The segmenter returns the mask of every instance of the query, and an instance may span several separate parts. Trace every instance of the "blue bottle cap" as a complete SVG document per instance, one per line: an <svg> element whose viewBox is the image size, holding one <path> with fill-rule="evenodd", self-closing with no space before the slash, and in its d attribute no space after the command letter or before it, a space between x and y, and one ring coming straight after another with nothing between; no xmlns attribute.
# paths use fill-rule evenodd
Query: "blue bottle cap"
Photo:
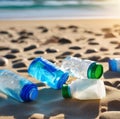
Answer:
<svg viewBox="0 0 120 119"><path fill-rule="evenodd" d="M63 85L64 84L65 84L68 79L69 75L68 73L63 73L63 74L60 78L57 84L57 89L61 89Z"/></svg>
<svg viewBox="0 0 120 119"><path fill-rule="evenodd" d="M112 71L117 71L117 59L109 59L108 63L109 65L109 70Z"/></svg>
<svg viewBox="0 0 120 119"><path fill-rule="evenodd" d="M36 99L38 95L38 90L36 85L34 84L28 84L24 85L24 86L21 91L20 96L24 102L27 102L32 101Z"/></svg>

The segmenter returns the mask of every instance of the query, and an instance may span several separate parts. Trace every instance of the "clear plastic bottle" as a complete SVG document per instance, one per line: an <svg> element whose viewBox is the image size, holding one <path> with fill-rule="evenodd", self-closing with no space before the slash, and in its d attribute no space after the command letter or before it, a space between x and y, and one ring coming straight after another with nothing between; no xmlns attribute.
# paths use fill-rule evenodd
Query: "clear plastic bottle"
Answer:
<svg viewBox="0 0 120 119"><path fill-rule="evenodd" d="M74 81L70 84L64 84L62 88L62 94L64 98L73 98L81 100L85 100L96 99L101 99L105 97L106 95L106 93L104 83L102 80L90 80L86 79L80 80L78 79Z"/></svg>
<svg viewBox="0 0 120 119"><path fill-rule="evenodd" d="M23 77L22 77L19 75L11 71L4 69L5 70L0 70L0 91L4 93L9 96L10 96L15 99L21 102L27 102L35 100L37 98L38 92L37 86L28 80Z"/></svg>
<svg viewBox="0 0 120 119"><path fill-rule="evenodd" d="M38 80L39 80L44 83L51 87L51 88L58 89L62 88L62 85L67 81L68 77L68 73L64 73L61 69L60 71L60 68L56 67L57 66L47 60L41 57L37 57L39 58L35 58L30 65L28 69L28 72L30 75Z"/></svg>
<svg viewBox="0 0 120 119"><path fill-rule="evenodd" d="M61 68L62 70L69 73L69 75L79 78L84 79L84 78L87 79L87 78L90 79L98 79L102 76L103 72L103 66L100 64L94 61L88 60L83 60L75 57L69 56L65 58L62 63Z"/></svg>

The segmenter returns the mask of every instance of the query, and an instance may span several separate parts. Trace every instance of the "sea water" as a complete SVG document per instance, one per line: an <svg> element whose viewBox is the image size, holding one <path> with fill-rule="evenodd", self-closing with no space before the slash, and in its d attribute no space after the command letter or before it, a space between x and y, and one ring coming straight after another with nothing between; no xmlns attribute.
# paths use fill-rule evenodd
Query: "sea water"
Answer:
<svg viewBox="0 0 120 119"><path fill-rule="evenodd" d="M48 19L67 18L93 18L97 17L101 18L110 17L120 17L120 0L0 0L0 20L9 19Z"/></svg>

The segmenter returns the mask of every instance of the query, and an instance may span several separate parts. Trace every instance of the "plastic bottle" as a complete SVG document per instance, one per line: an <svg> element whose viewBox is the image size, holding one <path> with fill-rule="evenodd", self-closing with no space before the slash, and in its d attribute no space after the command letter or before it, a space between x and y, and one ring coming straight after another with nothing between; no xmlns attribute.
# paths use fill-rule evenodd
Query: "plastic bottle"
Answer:
<svg viewBox="0 0 120 119"><path fill-rule="evenodd" d="M112 71L116 72L120 72L120 58L111 58L111 60L110 58L108 62L109 66L109 70Z"/></svg>
<svg viewBox="0 0 120 119"><path fill-rule="evenodd" d="M51 88L58 89L62 88L62 85L67 81L68 77L68 73L65 73L57 67L52 63L45 59L41 57L37 57L39 58L34 59L30 65L28 69L28 72L30 75L38 80L39 80L44 83L51 87Z"/></svg>
<svg viewBox="0 0 120 119"><path fill-rule="evenodd" d="M8 70L0 70L0 91L8 95L21 102L26 102L35 100L37 98L38 92L37 86L28 80L15 73Z"/></svg>
<svg viewBox="0 0 120 119"><path fill-rule="evenodd" d="M73 98L81 100L85 100L96 99L101 99L105 97L106 95L106 93L104 83L102 80L90 80L86 79L80 80L78 79L74 81L70 84L64 84L62 88L62 94L64 98Z"/></svg>
<svg viewBox="0 0 120 119"><path fill-rule="evenodd" d="M65 58L62 63L61 68L62 70L69 73L69 75L74 76L78 78L85 79L83 78L88 79L86 78L91 79L98 79L102 76L103 72L103 66L100 64L94 61L88 60L83 60L75 57L69 56Z"/></svg>

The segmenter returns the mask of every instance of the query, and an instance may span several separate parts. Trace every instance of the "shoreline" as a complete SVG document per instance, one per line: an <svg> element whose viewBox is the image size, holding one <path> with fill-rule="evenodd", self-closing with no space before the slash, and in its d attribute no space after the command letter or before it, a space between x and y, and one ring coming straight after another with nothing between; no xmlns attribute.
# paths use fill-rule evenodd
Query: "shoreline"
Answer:
<svg viewBox="0 0 120 119"><path fill-rule="evenodd" d="M108 20L113 20L120 19L120 15L119 17L117 16L105 16L107 17L103 16L91 16L93 17L89 16L83 17L84 16L78 17L73 17L75 16L71 17L73 16L69 17L50 17L36 18L7 18L9 19L5 18L1 19L0 17L0 21L21 21L19 20L24 21L33 21L31 20L35 21L34 20L38 21L41 20L39 21L44 20L95 20L93 19L99 20L99 19L103 20L107 19Z"/></svg>
<svg viewBox="0 0 120 119"><path fill-rule="evenodd" d="M49 27L57 25L63 25L63 26L75 24L74 25L82 26L87 28L88 27L98 29L99 27L99 29L103 27L101 26L109 27L110 25L119 24L120 24L120 18L114 19L109 18L109 19L104 18L100 19L98 18L94 19L90 18L86 19L85 18L81 19L77 18L79 19L71 19L65 18L67 19L43 19L39 20L41 19L35 20L30 19L28 20L19 20L21 19L17 20L0 20L0 25L1 25L0 27L3 28L7 27L8 26L13 27L11 26L19 27L17 26L21 27L28 26L26 27L31 27L41 25L45 25L47 28L47 26ZM94 27L93 25L94 23Z"/></svg>
<svg viewBox="0 0 120 119"><path fill-rule="evenodd" d="M76 21L81 20L79 21L86 20L99 20L97 21L102 20L120 20L120 17L66 17L60 18L62 17L52 18L48 18L50 17L46 18L32 18L28 19L30 18L26 19L27 18L24 19L20 18L22 19L17 18L19 19L0 19L0 22L4 22L5 20L5 22L10 21L65 21L63 20L68 21L74 21L72 20Z"/></svg>

